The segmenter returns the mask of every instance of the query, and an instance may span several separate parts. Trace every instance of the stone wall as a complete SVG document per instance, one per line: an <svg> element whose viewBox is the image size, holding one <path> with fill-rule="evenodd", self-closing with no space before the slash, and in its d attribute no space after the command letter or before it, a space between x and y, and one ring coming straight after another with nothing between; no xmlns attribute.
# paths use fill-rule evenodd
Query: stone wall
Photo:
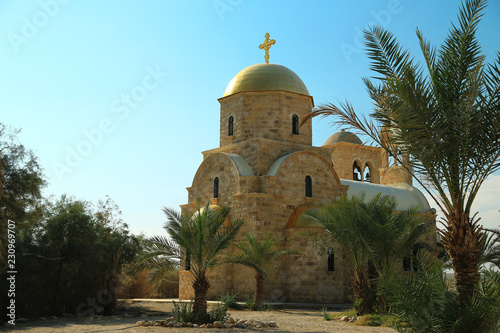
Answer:
<svg viewBox="0 0 500 333"><path fill-rule="evenodd" d="M308 114L310 114L313 106L312 97L295 93L284 91L250 91L246 92L241 92L218 99L221 105L220 120L220 147L259 137L308 145L312 145L312 131L311 120L304 124L299 130L299 134L292 134L292 117L295 113L299 118L299 123ZM233 136L228 136L228 119L232 116L234 120L233 125Z"/></svg>
<svg viewBox="0 0 500 333"><path fill-rule="evenodd" d="M242 219L246 221L236 240L244 240L244 233L249 232L261 238L268 232L288 240L283 242L283 247L297 251L297 255L282 260L273 267L275 278L266 283L265 296L278 300L300 302L345 302L344 283L344 270L341 258L337 262L337 271L327 273L325 256L320 256L303 234L295 240L287 228L289 218L296 209L304 205L321 205L333 202L337 197L346 193L348 187L342 186L330 163L322 156L310 151L301 151L290 154L276 166L275 175L239 177L237 169L228 156L222 153L211 153L201 165L189 190L189 204L182 207L184 211L196 209L197 197L203 203L208 201L212 203L231 207L231 220ZM222 294L228 292L238 293L241 297L252 297L255 292L255 278L252 270L234 265L223 265L213 270L209 277L211 285L208 295L209 299L216 299ZM181 264L180 287L180 298L192 296L191 279ZM305 178L307 174L312 178L313 192L312 197L305 197ZM220 195L218 199L213 198L213 179L217 176L220 180L219 187ZM227 249L226 254L233 253L236 249ZM250 189L259 189L259 192L250 192ZM310 293L315 288L316 292Z"/></svg>
<svg viewBox="0 0 500 333"><path fill-rule="evenodd" d="M266 175L268 173L269 169L278 158L299 151L310 151L315 153L330 161L330 151L322 147L315 147L297 143L285 142L271 139L255 138L246 141L221 147L203 152L204 160L214 153L222 153L235 154L244 158L248 163L255 175L258 176Z"/></svg>
<svg viewBox="0 0 500 333"><path fill-rule="evenodd" d="M331 156L331 161L339 177L339 178L353 180L353 166L354 162L357 162L361 169L362 176L363 175L367 164L369 166L371 178L370 182L378 184L381 182L380 168L384 168L387 167L387 156L383 148L366 146L348 142L340 142L332 145L324 146L322 148L329 149Z"/></svg>
<svg viewBox="0 0 500 333"><path fill-rule="evenodd" d="M396 165L388 168L384 168L380 169L381 180L381 184L388 185L400 183L406 183L412 186L412 177L410 173L402 166L396 166Z"/></svg>

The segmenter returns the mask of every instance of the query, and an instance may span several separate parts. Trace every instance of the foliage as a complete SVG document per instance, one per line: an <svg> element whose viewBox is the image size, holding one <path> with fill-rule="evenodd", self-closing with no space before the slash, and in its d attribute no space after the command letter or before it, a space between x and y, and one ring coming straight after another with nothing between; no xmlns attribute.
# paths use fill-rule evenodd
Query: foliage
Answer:
<svg viewBox="0 0 500 333"><path fill-rule="evenodd" d="M32 227L30 221L34 221L40 218L43 204L41 191L46 185L43 173L37 158L32 151L28 149L18 141L17 136L20 131L6 126L0 123L0 219L3 223L0 223L0 271L5 271L6 259L5 252L5 248L7 233L7 220L10 219L16 222L16 230L27 229Z"/></svg>
<svg viewBox="0 0 500 333"><path fill-rule="evenodd" d="M369 314L361 317L356 321L355 320L354 325L359 326L373 326L392 327L396 325L403 325L397 318L390 314Z"/></svg>
<svg viewBox="0 0 500 333"><path fill-rule="evenodd" d="M227 317L226 313L228 309L227 305L226 304L222 302L218 302L214 308L208 312L210 319L209 321L212 323L216 321L224 321Z"/></svg>
<svg viewBox="0 0 500 333"><path fill-rule="evenodd" d="M128 227L119 219L116 205L109 199L98 204L96 208L87 202L77 200L64 196L55 203L46 203L43 212L43 219L34 223L30 229L18 230L16 242L16 268L24 273L18 276L16 292L17 312L19 316L33 317L67 313L83 315L93 313L110 313L116 304L115 290L117 277L122 263L130 262L138 251L139 245L137 238L129 234Z"/></svg>
<svg viewBox="0 0 500 333"><path fill-rule="evenodd" d="M192 310L193 305L193 301L192 300L188 302L177 302L173 301L173 306L172 315L176 323L181 323L196 322L196 318Z"/></svg>
<svg viewBox="0 0 500 333"><path fill-rule="evenodd" d="M172 315L176 323L185 323L192 322L190 323L200 322L199 313L195 312L194 307L194 301L192 300L188 302L177 302L173 301L173 306ZM207 323L212 323L216 321L222 321L227 319L227 312L228 308L226 304L222 302L218 302L208 313L208 319L204 321Z"/></svg>
<svg viewBox="0 0 500 333"><path fill-rule="evenodd" d="M251 311L255 309L255 299L252 297L247 297L246 301L245 301L247 308L247 309Z"/></svg>
<svg viewBox="0 0 500 333"><path fill-rule="evenodd" d="M232 293L224 293L226 294L222 294L220 298L220 302L224 304L227 308L237 309L241 309L241 307L236 300L236 299L238 296L238 294Z"/></svg>
<svg viewBox="0 0 500 333"><path fill-rule="evenodd" d="M172 279L172 274L178 274L179 264L179 259L180 254L178 246L174 242L168 238L163 236L154 236L143 240L141 253L140 252L135 261L135 265L131 266L131 274L145 270L149 271L148 281L153 286L149 293L156 294L161 294L165 286L175 284L175 280Z"/></svg>
<svg viewBox="0 0 500 333"><path fill-rule="evenodd" d="M399 164L410 172L437 203L444 214L444 229L441 233L442 243L452 259L459 294L465 299L471 295L479 278L477 259L479 248L483 240L483 233L477 217L471 213L471 208L481 186L487 177L500 169L500 53L495 54L492 65L486 63L476 36L478 26L486 6L486 0L465 0L461 7L457 25L452 25L447 38L440 48L432 47L417 28L417 35L425 61L424 67L417 63L390 32L380 27L374 27L365 32L366 45L371 63L371 69L377 73L376 79L381 85L376 85L368 79L364 79L370 96L376 105L372 116L376 122L356 115L350 103L341 104L340 108L332 104L324 105L315 110L312 116L324 116L335 115L339 117L338 124L352 127L367 135L386 150Z"/></svg>
<svg viewBox="0 0 500 333"><path fill-rule="evenodd" d="M350 198L342 197L333 204L325 206L321 209L308 211L307 214L321 222L326 228L321 240L322 246L326 248L338 244L347 254L351 263L354 274L353 280L354 304L360 316L371 312L371 305L370 284L368 280L368 262L372 263L379 276L386 276L397 269L396 265L401 265L403 257L411 255L412 248L427 231L428 227L414 209L400 212L396 212L397 204L393 197L377 195L365 203L365 194Z"/></svg>
<svg viewBox="0 0 500 333"><path fill-rule="evenodd" d="M442 263L427 256L421 256L420 270L405 276L393 277L389 279L383 279L379 282L383 285L384 294L390 302L393 313L402 321L393 325L398 330L407 332L497 332L500 327L500 271L487 271L483 279L476 287L476 292L466 302L460 301L456 293L448 290L443 276Z"/></svg>
<svg viewBox="0 0 500 333"><path fill-rule="evenodd" d="M31 215L36 214L38 206L42 198L41 191L46 184L42 170L39 164L38 159L33 152L17 141L17 136L20 131L0 124L0 172L2 179L3 186L1 189L0 212L0 217L2 221L9 219L19 222L24 221Z"/></svg>
<svg viewBox="0 0 500 333"><path fill-rule="evenodd" d="M321 309L322 313L323 320L327 321L331 319L332 319L330 315L328 313L328 309L325 307Z"/></svg>
<svg viewBox="0 0 500 333"><path fill-rule="evenodd" d="M354 307L350 309L345 311L335 313L335 314L330 315L331 319L336 319L341 317L346 316L350 317L357 316L357 311Z"/></svg>
<svg viewBox="0 0 500 333"><path fill-rule="evenodd" d="M270 278L270 269L277 259L296 252L282 249L278 249L278 245L282 240L275 237L269 231L262 240L257 240L257 236L246 233L245 236L247 241L235 243L234 246L238 248L241 252L241 253L234 255L227 260L227 262L239 264L252 268L255 272L256 286L255 306L261 307L263 300L263 290L264 280Z"/></svg>
<svg viewBox="0 0 500 333"><path fill-rule="evenodd" d="M196 315L199 322L208 320L206 296L208 289L210 286L207 275L212 269L218 266L221 262L219 258L220 253L228 247L241 228L243 221L238 220L225 224L230 212L229 208L217 206L218 208L213 208L208 204L204 207L198 207L197 211L192 215L183 215L171 209L165 208L163 209L169 221L164 226L172 240L181 247L182 251L178 253L184 256L189 253L190 263L190 272L194 277L193 286L195 293L195 298L193 306L193 310Z"/></svg>
<svg viewBox="0 0 500 333"><path fill-rule="evenodd" d="M480 248L478 260L478 265L483 268L487 263L495 265L498 268L500 268L500 229L487 229L485 234L484 241Z"/></svg>
<svg viewBox="0 0 500 333"><path fill-rule="evenodd" d="M133 298L179 298L179 270L168 270L159 282L150 278L154 275L152 270L147 269L141 270L137 270L137 263L122 265L122 271L118 278L117 295L118 299Z"/></svg>

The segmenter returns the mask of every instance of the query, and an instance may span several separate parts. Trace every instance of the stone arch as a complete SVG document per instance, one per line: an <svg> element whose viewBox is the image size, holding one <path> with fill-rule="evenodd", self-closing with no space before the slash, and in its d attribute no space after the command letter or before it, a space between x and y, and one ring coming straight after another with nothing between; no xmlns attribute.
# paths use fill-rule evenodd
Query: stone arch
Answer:
<svg viewBox="0 0 500 333"><path fill-rule="evenodd" d="M330 197L336 198L337 187L340 186L340 180L333 167L330 162L318 154L308 151L300 151L280 157L269 169L267 175L276 177L276 186L273 188L274 194L283 195L285 201L298 203L305 201L304 181L307 175L312 178L314 189L313 199Z"/></svg>
<svg viewBox="0 0 500 333"><path fill-rule="evenodd" d="M213 198L214 181L215 177L219 179L219 197L222 198L231 193L238 193L241 191L240 184L240 176L253 175L253 173L247 162L241 156L223 153L215 153L206 157L198 169L193 180L189 202L196 202L198 198L204 203Z"/></svg>
<svg viewBox="0 0 500 333"><path fill-rule="evenodd" d="M363 165L360 160L354 160L352 164L352 179L358 181L362 181L363 172L362 171Z"/></svg>
<svg viewBox="0 0 500 333"><path fill-rule="evenodd" d="M311 209L317 209L321 207L319 205L311 204L304 204L297 207L290 215L287 223L286 228L308 228L312 227L319 228L324 228L324 226L319 222L305 215L305 212Z"/></svg>
<svg viewBox="0 0 500 333"><path fill-rule="evenodd" d="M362 169L362 181L365 182L373 182L374 177L374 173L375 169L372 162L370 161L366 161Z"/></svg>

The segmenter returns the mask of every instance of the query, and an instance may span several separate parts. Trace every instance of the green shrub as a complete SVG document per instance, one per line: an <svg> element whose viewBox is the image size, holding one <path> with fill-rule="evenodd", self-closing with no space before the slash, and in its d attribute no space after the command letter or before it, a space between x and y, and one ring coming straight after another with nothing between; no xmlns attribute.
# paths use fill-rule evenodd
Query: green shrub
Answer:
<svg viewBox="0 0 500 333"><path fill-rule="evenodd" d="M254 298L250 297L246 300L247 309L251 311L254 310L255 304L255 302Z"/></svg>
<svg viewBox="0 0 500 333"><path fill-rule="evenodd" d="M174 307L172 311L172 314L174 318L175 322L181 323L196 322L196 319L192 311L193 301L192 299L190 302L177 302L173 301L173 305Z"/></svg>
<svg viewBox="0 0 500 333"><path fill-rule="evenodd" d="M330 319L334 319L339 318L343 316L354 317L352 316L357 316L357 312L355 308L348 309L350 310L345 311L330 315Z"/></svg>
<svg viewBox="0 0 500 333"><path fill-rule="evenodd" d="M227 293L221 295L220 300L227 308L237 309L241 309L242 307L237 303L236 299L238 295L234 293Z"/></svg>
<svg viewBox="0 0 500 333"><path fill-rule="evenodd" d="M327 321L331 319L331 318L327 311L329 309L325 308L320 309L322 310L322 315L324 320Z"/></svg>
<svg viewBox="0 0 500 333"><path fill-rule="evenodd" d="M223 321L228 318L226 318L226 313L228 308L226 304L222 302L218 302L215 308L208 312L210 318L210 322L212 323L216 321Z"/></svg>
<svg viewBox="0 0 500 333"><path fill-rule="evenodd" d="M483 272L484 278L477 286L473 297L467 301L460 303L456 293L449 291L443 276L442 263L437 261L421 260L421 270L414 272L410 275L381 280L384 294L391 303L392 312L401 320L392 324L395 328L412 332L447 332L451 333L466 332L500 332L500 272L494 271Z"/></svg>

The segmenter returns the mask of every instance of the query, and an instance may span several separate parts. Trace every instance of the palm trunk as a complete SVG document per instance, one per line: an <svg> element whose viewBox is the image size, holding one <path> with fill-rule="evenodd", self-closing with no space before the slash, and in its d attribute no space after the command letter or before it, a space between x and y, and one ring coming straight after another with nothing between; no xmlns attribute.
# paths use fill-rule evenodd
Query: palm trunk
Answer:
<svg viewBox="0 0 500 333"><path fill-rule="evenodd" d="M264 282L264 278L262 275L258 274L255 275L256 283L256 289L255 306L258 310L259 309L263 301L263 294Z"/></svg>
<svg viewBox="0 0 500 333"><path fill-rule="evenodd" d="M357 311L358 315L363 315L367 314L371 312L371 304L370 285L368 280L363 272L359 272L354 275L352 286L353 292L353 299L355 307Z"/></svg>
<svg viewBox="0 0 500 333"><path fill-rule="evenodd" d="M202 279L195 279L193 285L195 296L193 307L193 312L197 318L198 323L205 323L208 321L207 306L207 293L210 286L209 281L204 278Z"/></svg>
<svg viewBox="0 0 500 333"><path fill-rule="evenodd" d="M483 240L483 234L482 227L478 224L478 220L470 219L465 212L460 212L458 210L452 215L448 215L448 224L445 230L441 232L442 238L442 243L451 258L455 276L458 295L461 301L467 301L474 293L475 287L480 278L478 263L478 256L480 247Z"/></svg>

